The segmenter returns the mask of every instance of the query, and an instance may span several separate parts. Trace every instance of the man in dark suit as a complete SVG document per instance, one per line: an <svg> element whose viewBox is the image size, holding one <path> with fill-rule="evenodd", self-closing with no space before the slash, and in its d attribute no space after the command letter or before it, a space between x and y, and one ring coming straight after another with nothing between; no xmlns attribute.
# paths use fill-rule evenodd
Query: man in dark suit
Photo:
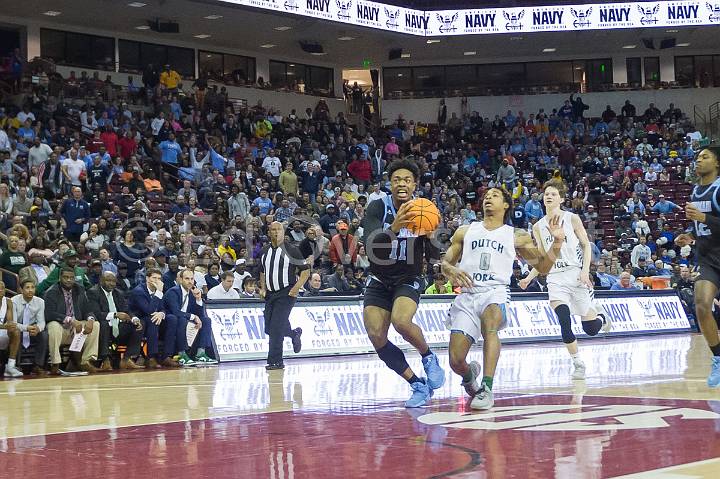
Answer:
<svg viewBox="0 0 720 479"><path fill-rule="evenodd" d="M162 367L176 368L180 365L167 353L173 350L178 337L177 318L165 316L163 301L163 283L160 269L152 268L146 271L145 283L137 285L129 294L129 300L128 307L131 315L139 318L143 325L147 342L148 368L155 369ZM159 336L162 328L165 348L165 354L159 354ZM184 329L181 336L185 337Z"/></svg>
<svg viewBox="0 0 720 479"><path fill-rule="evenodd" d="M373 183L380 181L382 179L382 175L385 170L387 162L382 156L381 151L378 149L379 154L374 155L371 162L372 174L372 179Z"/></svg>
<svg viewBox="0 0 720 479"><path fill-rule="evenodd" d="M92 363L97 359L99 329L91 310L84 288L75 281L75 271L72 267L63 266L60 271L59 282L51 286L45 293L45 319L48 331L51 374L62 374L59 368L61 361L60 346L64 344L70 344L75 333L82 333L87 335L80 354L73 353L73 359L81 370L92 373L97 371ZM76 357L81 354L80 360Z"/></svg>
<svg viewBox="0 0 720 479"><path fill-rule="evenodd" d="M171 288L166 292L164 297L165 309L167 317L175 317L178 321L178 340L176 352L181 356L178 361L182 367L199 364L214 364L218 363L207 355L206 348L211 349L211 323L205 314L202 298L202 291L195 285L194 272L190 269L186 269L178 273L178 285ZM197 335L192 345L187 344L185 332L190 323L194 323L194 327L198 330ZM195 360L191 359L188 353L192 349L196 349Z"/></svg>
<svg viewBox="0 0 720 479"><path fill-rule="evenodd" d="M98 322L99 329L98 360L103 361L99 371L112 371L112 365L110 359L110 348L113 341L120 345L127 346L126 352L120 363L120 369L143 369L143 367L136 364L133 359L141 354L141 343L143 335L143 325L138 317L132 317L128 313L127 302L122 292L116 289L117 280L114 273L107 271L100 276L100 283L89 289L87 293L91 309Z"/></svg>

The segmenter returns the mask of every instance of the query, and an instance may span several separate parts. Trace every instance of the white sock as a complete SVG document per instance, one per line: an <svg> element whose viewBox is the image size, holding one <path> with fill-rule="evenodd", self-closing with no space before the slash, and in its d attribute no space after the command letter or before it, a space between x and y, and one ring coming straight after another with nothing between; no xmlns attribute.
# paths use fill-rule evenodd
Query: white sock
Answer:
<svg viewBox="0 0 720 479"><path fill-rule="evenodd" d="M571 357L574 363L580 363L582 362L579 356L579 353L574 353L576 354L571 354Z"/></svg>
<svg viewBox="0 0 720 479"><path fill-rule="evenodd" d="M16 364L16 359L8 359L7 367L10 368L15 368Z"/></svg>

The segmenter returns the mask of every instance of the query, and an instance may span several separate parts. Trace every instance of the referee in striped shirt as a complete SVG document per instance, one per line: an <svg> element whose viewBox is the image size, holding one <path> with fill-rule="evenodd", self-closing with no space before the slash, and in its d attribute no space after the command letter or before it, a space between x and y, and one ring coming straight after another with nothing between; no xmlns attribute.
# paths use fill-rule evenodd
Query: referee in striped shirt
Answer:
<svg viewBox="0 0 720 479"><path fill-rule="evenodd" d="M265 299L264 319L265 323L265 331L269 338L269 347L266 370L284 369L283 358L283 342L285 337L292 338L294 352L298 353L301 349L301 328L291 329L289 316L301 288L305 283L310 275L310 267L295 246L285 241L285 228L280 222L273 222L269 228L270 245L265 249L261 258L260 289L260 296Z"/></svg>

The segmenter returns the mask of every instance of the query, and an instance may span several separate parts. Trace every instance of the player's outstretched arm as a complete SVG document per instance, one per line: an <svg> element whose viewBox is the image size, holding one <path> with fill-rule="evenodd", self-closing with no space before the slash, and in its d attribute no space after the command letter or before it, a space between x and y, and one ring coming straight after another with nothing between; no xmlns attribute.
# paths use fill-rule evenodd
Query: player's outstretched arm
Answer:
<svg viewBox="0 0 720 479"><path fill-rule="evenodd" d="M519 281L518 284L521 289L525 290L530 284L534 279L540 275L539 271L535 267L529 272L528 276ZM543 248L543 243L538 224L536 223L533 227L532 231L535 242L538 246L538 248Z"/></svg>
<svg viewBox="0 0 720 479"><path fill-rule="evenodd" d="M547 274L552 268L556 259L560 254L560 250L565 238L563 227L559 215L548 222L550 231L554 238L554 242L546 253L542 248L535 245L530 235L525 230L515 230L515 246L518 253L532 266L541 274Z"/></svg>
<svg viewBox="0 0 720 479"><path fill-rule="evenodd" d="M580 217L576 214L572 214L571 218L573 229L583 250L583 263L580 278L581 282L591 289L594 285L589 274L590 265L592 261L592 248L587 233Z"/></svg>
<svg viewBox="0 0 720 479"><path fill-rule="evenodd" d="M460 227L454 234L451 240L451 244L444 256L441 266L441 271L452 284L462 287L471 288L473 284L472 280L468 274L456 267L457 262L461 259L465 233L469 227L466 225Z"/></svg>

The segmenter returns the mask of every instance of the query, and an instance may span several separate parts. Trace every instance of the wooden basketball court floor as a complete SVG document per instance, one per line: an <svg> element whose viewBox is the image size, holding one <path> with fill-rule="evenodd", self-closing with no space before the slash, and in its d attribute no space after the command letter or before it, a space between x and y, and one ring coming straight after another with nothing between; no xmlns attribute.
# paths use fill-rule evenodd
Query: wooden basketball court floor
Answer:
<svg viewBox="0 0 720 479"><path fill-rule="evenodd" d="M32 478L274 478L502 478L601 478L716 479L720 477L720 389L709 390L705 383L709 365L709 353L701 336L687 334L631 338L602 339L581 342L581 353L588 367L586 381L570 380L570 361L561 343L504 346L495 382L496 406L491 412L471 412L457 377L449 374L447 383L437 391L430 406L419 410L402 407L410 389L374 356L287 359L285 371L265 372L262 362L232 363L210 368L114 374L72 378L10 380L0 381L0 467L3 477ZM417 353L408 355L416 371L422 370ZM438 351L443 366L449 372L446 351ZM474 348L472 358L480 360L482 351Z"/></svg>

